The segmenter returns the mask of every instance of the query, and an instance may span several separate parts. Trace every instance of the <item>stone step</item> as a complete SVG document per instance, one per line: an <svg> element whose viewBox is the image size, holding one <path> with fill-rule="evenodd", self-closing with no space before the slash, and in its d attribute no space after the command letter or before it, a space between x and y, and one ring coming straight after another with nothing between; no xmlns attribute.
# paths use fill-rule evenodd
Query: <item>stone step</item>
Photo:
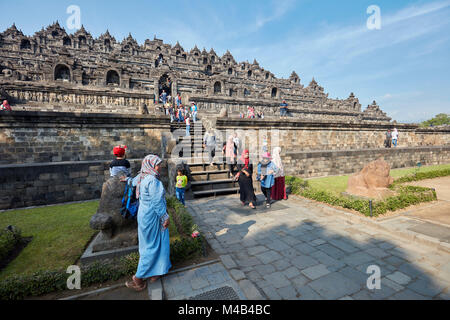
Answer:
<svg viewBox="0 0 450 320"><path fill-rule="evenodd" d="M205 181L195 181L191 182L191 186L194 187L208 185L216 184L229 183L235 183L235 181L234 180L230 178L230 179L209 180Z"/></svg>
<svg viewBox="0 0 450 320"><path fill-rule="evenodd" d="M195 181L212 181L220 179L228 179L230 178L230 174L228 170L214 170L210 171L203 171L191 172L191 176L194 182Z"/></svg>
<svg viewBox="0 0 450 320"><path fill-rule="evenodd" d="M207 171L224 170L226 169L226 164L222 163L217 163L215 162L213 166L210 166L209 163L193 163L189 164L189 165L191 172Z"/></svg>
<svg viewBox="0 0 450 320"><path fill-rule="evenodd" d="M235 187L233 188L215 189L211 190L195 191L192 192L194 197L209 196L215 196L218 194L227 194L238 193L240 189L239 187Z"/></svg>

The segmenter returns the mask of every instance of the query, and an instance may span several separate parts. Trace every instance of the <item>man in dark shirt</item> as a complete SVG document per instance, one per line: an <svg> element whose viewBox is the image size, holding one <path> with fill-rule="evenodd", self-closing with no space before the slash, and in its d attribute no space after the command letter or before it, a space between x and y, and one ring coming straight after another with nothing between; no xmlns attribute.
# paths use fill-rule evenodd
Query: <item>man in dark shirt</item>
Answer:
<svg viewBox="0 0 450 320"><path fill-rule="evenodd" d="M287 115L288 105L284 99L283 101L280 105L280 116L282 117L286 117Z"/></svg>
<svg viewBox="0 0 450 320"><path fill-rule="evenodd" d="M391 148L392 142L392 136L391 131L389 128L388 131L386 133L385 147L387 148Z"/></svg>

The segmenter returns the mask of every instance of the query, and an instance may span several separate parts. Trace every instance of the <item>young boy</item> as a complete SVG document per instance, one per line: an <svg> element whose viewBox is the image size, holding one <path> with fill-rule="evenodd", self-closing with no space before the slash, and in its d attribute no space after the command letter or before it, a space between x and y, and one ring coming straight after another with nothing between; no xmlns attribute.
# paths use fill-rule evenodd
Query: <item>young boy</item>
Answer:
<svg viewBox="0 0 450 320"><path fill-rule="evenodd" d="M123 145L115 147L114 146L113 152L116 158L116 159L111 162L110 165L110 173L111 177L117 176L121 176L126 175L127 177L131 176L131 168L130 164L128 160L126 160L126 152L127 146L121 146Z"/></svg>
<svg viewBox="0 0 450 320"><path fill-rule="evenodd" d="M184 173L182 169L180 169L177 171L176 184L176 196L179 201L185 206L185 188L187 185L188 180L186 175L184 175Z"/></svg>
<svg viewBox="0 0 450 320"><path fill-rule="evenodd" d="M263 156L263 160L258 164L257 173L257 179L261 184L261 189L266 199L266 207L269 208L271 207L271 189L275 182L274 175L278 169L277 169L276 165L272 162L272 158L270 153L266 152Z"/></svg>

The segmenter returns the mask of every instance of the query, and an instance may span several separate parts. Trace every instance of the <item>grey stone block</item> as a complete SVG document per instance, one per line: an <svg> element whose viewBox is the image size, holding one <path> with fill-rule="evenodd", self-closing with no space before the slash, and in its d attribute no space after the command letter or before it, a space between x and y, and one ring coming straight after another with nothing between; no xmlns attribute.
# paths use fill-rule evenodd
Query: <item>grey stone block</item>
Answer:
<svg viewBox="0 0 450 320"><path fill-rule="evenodd" d="M308 244L304 243L296 246L295 245L296 250L304 254L311 254L311 253L316 251L316 249Z"/></svg>
<svg viewBox="0 0 450 320"><path fill-rule="evenodd" d="M220 258L222 262L227 269L232 269L237 267L237 265L230 255L221 255Z"/></svg>
<svg viewBox="0 0 450 320"><path fill-rule="evenodd" d="M296 276L295 277L290 279L291 281L297 289L306 285L306 284L311 281L308 278L301 274L300 274Z"/></svg>
<svg viewBox="0 0 450 320"><path fill-rule="evenodd" d="M281 271L285 270L291 266L291 263L285 259L281 260L279 260L274 262L273 264L275 268L279 271Z"/></svg>
<svg viewBox="0 0 450 320"><path fill-rule="evenodd" d="M224 277L222 272L215 272L206 276L207 281L212 285L216 285L222 283L223 283L226 281L225 277Z"/></svg>
<svg viewBox="0 0 450 320"><path fill-rule="evenodd" d="M329 243L334 246L340 249L345 252L349 253L353 253L359 251L359 249L349 244L345 241L339 240L330 240Z"/></svg>
<svg viewBox="0 0 450 320"><path fill-rule="evenodd" d="M242 280L238 282L241 289L244 293L248 300L265 300L264 296L262 295L261 294L257 288L248 280Z"/></svg>
<svg viewBox="0 0 450 320"><path fill-rule="evenodd" d="M241 271L236 269L232 269L231 271L230 269L230 273L233 278L238 281L239 280L245 279L246 278L244 273Z"/></svg>
<svg viewBox="0 0 450 320"><path fill-rule="evenodd" d="M308 243L312 246L316 246L321 245L326 243L326 241L322 239L318 238L319 239L316 239Z"/></svg>
<svg viewBox="0 0 450 320"><path fill-rule="evenodd" d="M381 258L380 259L390 256L390 253L382 249L378 248L371 248L364 251L371 255L377 258Z"/></svg>
<svg viewBox="0 0 450 320"><path fill-rule="evenodd" d="M301 300L323 300L324 298L322 297L315 291L313 289L307 285L306 285L299 288L297 288L297 293L298 291L299 295L298 299Z"/></svg>
<svg viewBox="0 0 450 320"><path fill-rule="evenodd" d="M293 278L299 275L300 275L300 271L295 267L291 267L283 271L282 273L289 279Z"/></svg>
<svg viewBox="0 0 450 320"><path fill-rule="evenodd" d="M335 247L328 243L314 247L324 252L328 255L335 259L339 259L347 255L346 254L346 253L339 249Z"/></svg>
<svg viewBox="0 0 450 320"><path fill-rule="evenodd" d="M296 289L292 286L290 285L285 287L277 289L278 294L280 295L282 299L287 300L294 300L298 299L297 294L298 296Z"/></svg>
<svg viewBox="0 0 450 320"><path fill-rule="evenodd" d="M261 289L263 290L263 291L268 298L268 299L273 300L280 300L282 299L280 295L278 293L276 289L272 286L267 286Z"/></svg>
<svg viewBox="0 0 450 320"><path fill-rule="evenodd" d="M268 249L268 248L264 246L257 246L253 247L247 248L247 251L249 255L256 255L269 250Z"/></svg>
<svg viewBox="0 0 450 320"><path fill-rule="evenodd" d="M407 288L416 292L424 296L430 297L434 297L437 296L445 290L445 286L436 283L431 280L418 279L408 284Z"/></svg>
<svg viewBox="0 0 450 320"><path fill-rule="evenodd" d="M321 277L330 273L331 272L327 269L325 265L321 264L314 266L305 269L301 271L304 275L306 275L309 279L314 280L315 280Z"/></svg>
<svg viewBox="0 0 450 320"><path fill-rule="evenodd" d="M317 292L323 297L327 299L335 300L347 295L351 295L361 290L361 286L355 283L355 282L339 273L331 273L309 283L309 286Z"/></svg>
<svg viewBox="0 0 450 320"><path fill-rule="evenodd" d="M190 279L190 283L193 289L196 290L201 289L210 285L208 281L206 279L202 278L195 278L191 280Z"/></svg>
<svg viewBox="0 0 450 320"><path fill-rule="evenodd" d="M266 264L282 259L282 257L278 252L274 251L267 251L257 255L256 256L262 263Z"/></svg>
<svg viewBox="0 0 450 320"><path fill-rule="evenodd" d="M395 300L428 300L431 298L428 298L413 291L408 289L405 289L405 290L398 292L391 297L390 298L390 299Z"/></svg>
<svg viewBox="0 0 450 320"><path fill-rule="evenodd" d="M381 286L387 286L391 288L397 292L398 292L404 289L404 287L393 281L385 277L382 277L381 280Z"/></svg>
<svg viewBox="0 0 450 320"><path fill-rule="evenodd" d="M266 246L271 249L279 252L283 250L286 250L290 248L290 246L280 240L276 240L272 242L267 244Z"/></svg>
<svg viewBox="0 0 450 320"><path fill-rule="evenodd" d="M253 268L262 276L269 274L274 273L276 270L274 266L270 264L267 264L263 265L258 265Z"/></svg>
<svg viewBox="0 0 450 320"><path fill-rule="evenodd" d="M412 279L408 276L399 271L397 271L393 273L386 276L389 279L403 286L408 284L411 280Z"/></svg>
<svg viewBox="0 0 450 320"><path fill-rule="evenodd" d="M295 257L292 261L292 264L296 267L301 270L318 264L320 263L316 260L308 256L304 255L301 256L299 256Z"/></svg>
<svg viewBox="0 0 450 320"><path fill-rule="evenodd" d="M373 261L374 257L364 252L358 252L345 256L342 260L342 262L352 266L357 266L370 261Z"/></svg>
<svg viewBox="0 0 450 320"><path fill-rule="evenodd" d="M263 278L267 281L274 287L278 289L279 288L281 288L290 285L290 281L286 278L284 274L280 272L274 272L276 273L269 274L264 276Z"/></svg>

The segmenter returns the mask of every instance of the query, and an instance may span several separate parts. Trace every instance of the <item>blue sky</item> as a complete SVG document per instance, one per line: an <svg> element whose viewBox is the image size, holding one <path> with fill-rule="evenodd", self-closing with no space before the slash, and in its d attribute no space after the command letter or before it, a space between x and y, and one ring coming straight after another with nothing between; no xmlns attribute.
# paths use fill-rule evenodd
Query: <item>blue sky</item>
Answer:
<svg viewBox="0 0 450 320"><path fill-rule="evenodd" d="M364 108L375 99L387 114L400 122L415 122L422 121L442 112L450 113L450 0L419 1L365 0L350 1L320 0L257 0L235 1L210 0L134 1L73 0L31 1L22 0L8 1L0 0L0 10L3 14L0 23L0 30L4 32L13 22L26 34L30 35L57 20L67 29L66 22L69 16L66 12L68 5L78 5L81 9L81 21L87 30L97 37L107 29L119 41L131 33L141 45L147 38L152 39L154 35L173 45L178 41L188 51L196 44L201 50L213 48L220 56L229 49L238 62L256 59L262 67L273 72L278 77L287 78L294 69L307 86L313 76L332 98L346 98L352 91L359 99ZM381 8L381 30L369 30L365 24L369 16L366 11L371 4Z"/></svg>

